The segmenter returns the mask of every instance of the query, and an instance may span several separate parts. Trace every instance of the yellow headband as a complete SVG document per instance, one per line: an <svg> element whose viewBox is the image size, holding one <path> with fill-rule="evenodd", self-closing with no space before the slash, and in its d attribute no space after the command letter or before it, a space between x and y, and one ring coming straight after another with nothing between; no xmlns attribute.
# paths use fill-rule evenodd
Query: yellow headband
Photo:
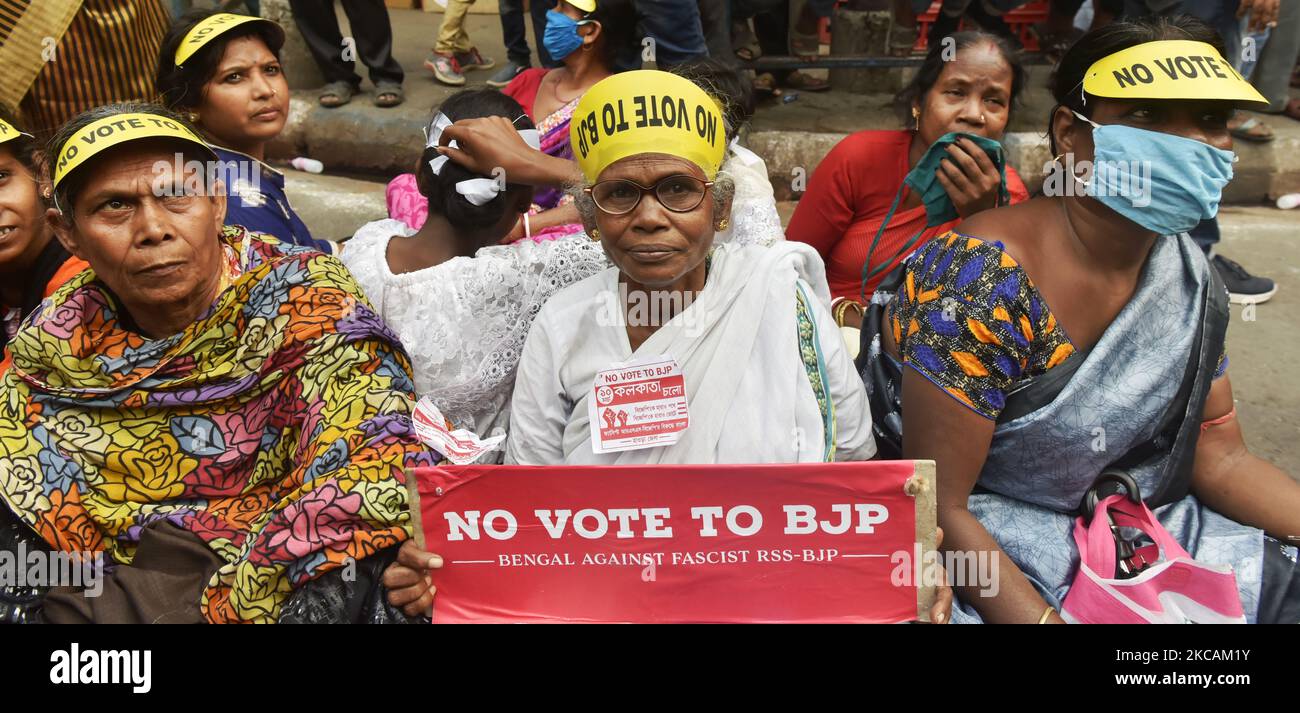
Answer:
<svg viewBox="0 0 1300 713"><path fill-rule="evenodd" d="M584 94L573 114L570 131L576 159L588 182L594 182L604 169L620 159L643 153L661 153L679 157L698 165L710 180L714 178L722 162L726 146L725 124L717 102L692 82L677 75L655 70L638 70L616 74L597 83Z"/></svg>
<svg viewBox="0 0 1300 713"><path fill-rule="evenodd" d="M1268 104L1267 100L1224 59L1213 46L1206 43L1183 40L1164 40L1143 43L1112 54L1094 63L1084 75L1083 90L1095 96L1124 100L1137 99L1230 100Z"/></svg>
<svg viewBox="0 0 1300 713"><path fill-rule="evenodd" d="M20 135L32 136L24 132L20 131L10 124L0 118L0 144L16 139Z"/></svg>
<svg viewBox="0 0 1300 713"><path fill-rule="evenodd" d="M197 23L185 36L174 53L174 64L179 67L196 52L214 38L238 26L251 22L265 23L279 35L283 44L283 29L275 22L261 18L227 13L217 13Z"/></svg>
<svg viewBox="0 0 1300 713"><path fill-rule="evenodd" d="M159 115L144 113L130 113L105 117L86 126L60 146L54 172L53 184L56 188L64 178L89 159L105 150L129 141L153 138L173 138L189 142L200 147L215 159L216 155L205 142L178 122Z"/></svg>

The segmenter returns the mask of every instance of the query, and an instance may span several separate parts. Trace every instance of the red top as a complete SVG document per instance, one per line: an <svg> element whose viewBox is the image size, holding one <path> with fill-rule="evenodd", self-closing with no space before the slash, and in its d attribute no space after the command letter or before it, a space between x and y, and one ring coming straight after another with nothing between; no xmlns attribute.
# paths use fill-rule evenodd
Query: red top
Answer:
<svg viewBox="0 0 1300 713"><path fill-rule="evenodd" d="M542 79L551 70L544 68L529 68L515 76L501 92L516 100L524 109L527 114L536 121L533 112L535 101Z"/></svg>
<svg viewBox="0 0 1300 713"><path fill-rule="evenodd" d="M908 157L912 131L871 131L853 133L835 146L819 164L786 229L787 239L805 242L817 250L825 261L831 296L858 300L862 289L862 271L868 250L909 170ZM892 257L913 234L925 227L926 215L924 205L912 210L896 210L873 255L873 265ZM1007 186L1012 204L1027 200L1028 192L1017 173L1009 165L1006 170ZM919 249L930 239L955 227L960 219L926 229L912 249ZM902 255L868 282L865 292L869 299L876 286L906 255Z"/></svg>

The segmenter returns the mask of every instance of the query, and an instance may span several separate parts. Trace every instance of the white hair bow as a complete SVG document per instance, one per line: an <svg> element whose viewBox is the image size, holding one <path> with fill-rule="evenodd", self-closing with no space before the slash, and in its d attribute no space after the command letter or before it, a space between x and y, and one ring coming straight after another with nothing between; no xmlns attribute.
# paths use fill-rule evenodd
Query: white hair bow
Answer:
<svg viewBox="0 0 1300 713"><path fill-rule="evenodd" d="M501 178L492 178L480 177L463 180L455 184L456 191L477 207L487 203L506 188L506 181ZM454 123L439 111L425 131L427 148L437 147L443 130ZM518 132L525 143L535 150L540 150L540 132L535 129L523 129ZM439 175L442 167L449 159L446 155L440 155L430 160L429 165L434 175ZM451 148L458 148L457 142L453 140L447 145Z"/></svg>

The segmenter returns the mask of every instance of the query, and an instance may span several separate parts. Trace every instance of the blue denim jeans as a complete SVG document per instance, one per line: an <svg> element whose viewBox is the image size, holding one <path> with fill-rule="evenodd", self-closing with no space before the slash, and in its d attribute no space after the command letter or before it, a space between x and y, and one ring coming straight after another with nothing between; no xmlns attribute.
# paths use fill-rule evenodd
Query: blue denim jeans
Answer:
<svg viewBox="0 0 1300 713"><path fill-rule="evenodd" d="M636 0L636 8L639 22L645 36L654 40L654 60L657 66L662 69L709 56L696 0ZM641 68L643 57L643 44L639 43L623 49L618 58L617 68L621 70Z"/></svg>
<svg viewBox="0 0 1300 713"><path fill-rule="evenodd" d="M509 60L521 66L531 66L531 53L528 45L523 6L523 0L498 0L503 39ZM540 65L544 67L552 67L558 65L548 54L541 40L544 35L547 11L555 7L555 0L530 0L530 12Z"/></svg>

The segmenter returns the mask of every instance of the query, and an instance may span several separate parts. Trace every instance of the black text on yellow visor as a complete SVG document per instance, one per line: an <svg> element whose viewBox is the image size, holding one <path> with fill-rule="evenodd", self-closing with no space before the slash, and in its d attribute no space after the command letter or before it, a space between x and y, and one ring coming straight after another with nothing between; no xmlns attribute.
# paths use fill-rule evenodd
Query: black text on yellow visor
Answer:
<svg viewBox="0 0 1300 713"><path fill-rule="evenodd" d="M218 13L207 18L197 24L185 36L174 53L174 64L179 67L196 52L213 39L234 28L252 22L262 23L280 38L278 43L283 44L284 38L283 29L276 23L262 18L228 13Z"/></svg>
<svg viewBox="0 0 1300 713"><path fill-rule="evenodd" d="M206 143L183 125L166 117L147 113L130 113L105 117L86 126L60 146L54 172L53 184L56 188L64 178L90 158L110 148L131 141L154 138L167 138L178 139L194 144L215 160L217 156Z"/></svg>
<svg viewBox="0 0 1300 713"><path fill-rule="evenodd" d="M1267 100L1226 61L1213 46L1205 43L1185 40L1164 40L1140 44L1112 54L1094 63L1084 75L1083 90L1095 96L1123 100L1150 99L1200 100L1225 100L1268 104Z"/></svg>

